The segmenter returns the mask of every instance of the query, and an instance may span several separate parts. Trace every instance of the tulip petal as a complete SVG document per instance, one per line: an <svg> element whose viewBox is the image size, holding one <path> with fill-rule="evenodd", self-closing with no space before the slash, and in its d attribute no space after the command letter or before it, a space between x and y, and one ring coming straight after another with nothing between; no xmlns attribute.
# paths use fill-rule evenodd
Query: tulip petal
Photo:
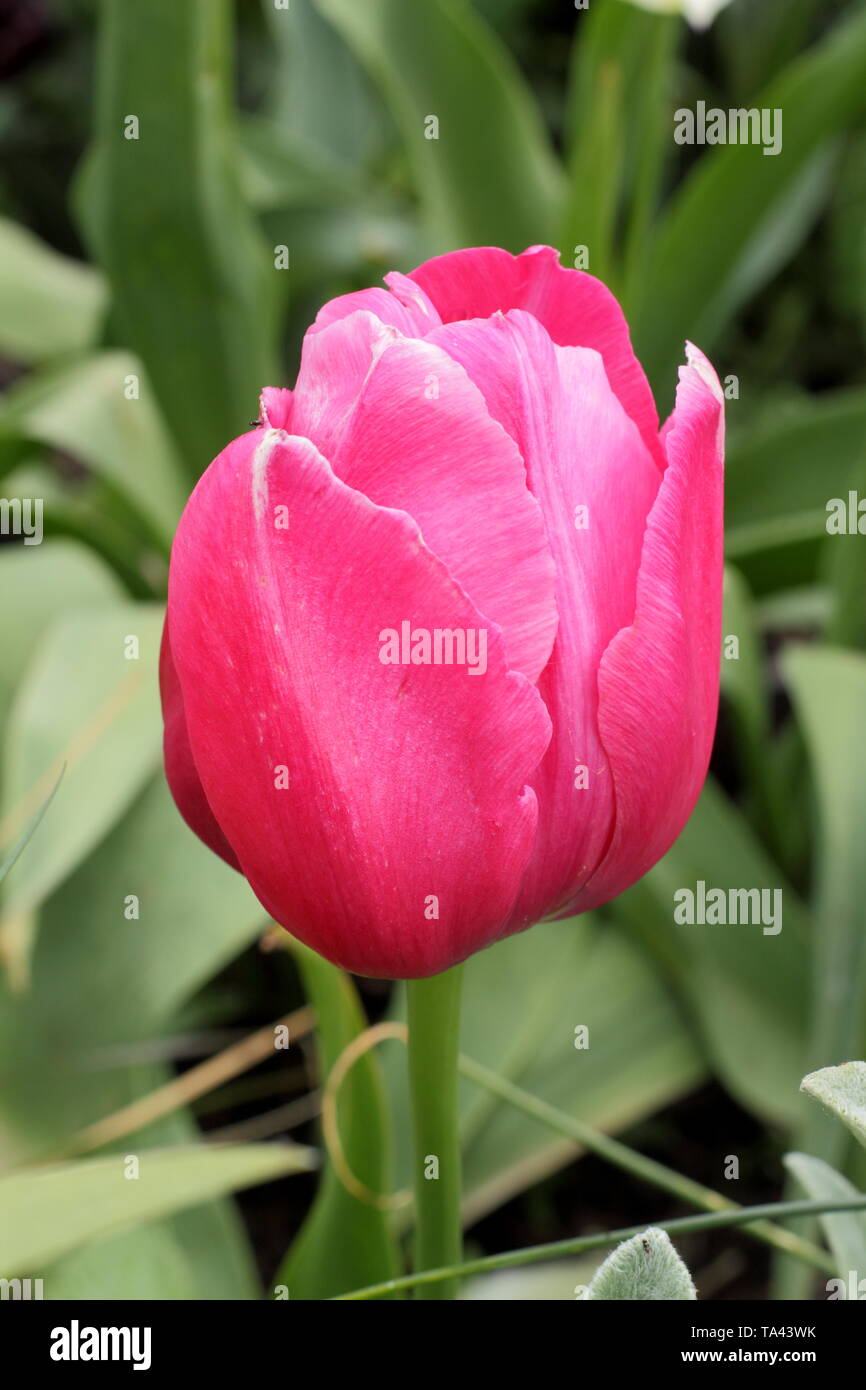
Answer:
<svg viewBox="0 0 866 1390"><path fill-rule="evenodd" d="M638 428L646 446L661 469L665 460L658 441L658 416L652 393L642 368L632 349L628 326L618 302L602 282L586 272L562 267L557 250L547 246L535 246L516 256L498 248L477 248L457 251L431 259L411 273L411 278L426 292L444 322L487 317L516 308L532 312L558 345L592 348L601 354L611 387Z"/></svg>
<svg viewBox="0 0 866 1390"><path fill-rule="evenodd" d="M397 328L385 324L372 312L363 309L348 314L316 332L308 331L304 338L300 367L293 395L291 432L312 440L329 461L340 445L359 395L376 360L387 347L401 336Z"/></svg>
<svg viewBox="0 0 866 1390"><path fill-rule="evenodd" d="M552 655L537 685L551 714L554 732L548 752L532 784L539 797L539 828L536 847L515 912L524 925L571 899L599 863L612 831L614 805L610 778L597 724L597 666L611 638L633 618L638 567L646 521L661 478L633 423L610 388L599 353L589 349L557 346L531 314L516 310L490 319L449 324L431 333L429 341L442 346L465 367L482 392L491 413L517 442L526 464L530 489L539 500L556 566L559 627Z"/></svg>
<svg viewBox="0 0 866 1390"><path fill-rule="evenodd" d="M385 274L384 279L391 293L403 305L413 313L417 325L425 334L442 323L441 317L427 294L417 282L409 276L395 271Z"/></svg>
<svg viewBox="0 0 866 1390"><path fill-rule="evenodd" d="M322 307L307 334L312 335L358 311L366 311L374 315L384 325L394 327L407 337L422 337L442 321L425 291L409 277L393 272L385 277L390 292L377 287L349 293L330 300Z"/></svg>
<svg viewBox="0 0 866 1390"><path fill-rule="evenodd" d="M180 523L172 558L169 598L172 651L183 693L190 743L209 803L256 894L285 927L333 961L358 973L408 978L436 973L496 939L507 919L532 848L537 818L536 798L527 786L549 739L549 718L536 688L506 667L502 639L495 626L487 630L486 672L473 676L466 664L383 664L381 638L385 629L475 631L485 622L405 513L378 507L338 479L311 442L273 429L244 436L224 450L200 481Z"/></svg>
<svg viewBox="0 0 866 1390"><path fill-rule="evenodd" d="M267 427L274 428L290 429L292 420L293 394L291 390L272 387L264 387L260 394L260 422Z"/></svg>
<svg viewBox="0 0 866 1390"><path fill-rule="evenodd" d="M549 659L557 624L554 563L547 542L540 507L528 488L523 460L513 439L490 416L482 395L462 367L437 345L399 337L367 313L357 313L308 338L295 393L293 429L313 441L342 480L380 506L407 511L420 528L427 546L439 557L485 617L502 628L509 666L535 681ZM347 382L360 378L358 395L349 408Z"/></svg>
<svg viewBox="0 0 866 1390"><path fill-rule="evenodd" d="M160 653L159 676L164 726L164 761L167 780L175 802L188 826L210 849L235 869L240 870L237 858L214 817L200 780L189 742L183 698L172 655L167 621L163 629Z"/></svg>
<svg viewBox="0 0 866 1390"><path fill-rule="evenodd" d="M669 848L690 816L706 776L716 723L720 662L722 573L723 394L708 359L688 345L688 366L681 368L675 413L665 434L668 467L650 516L643 548L634 621L613 639L601 662L599 677L599 724L614 783L616 805L615 828L605 858L580 899L581 911L612 898L642 876Z"/></svg>

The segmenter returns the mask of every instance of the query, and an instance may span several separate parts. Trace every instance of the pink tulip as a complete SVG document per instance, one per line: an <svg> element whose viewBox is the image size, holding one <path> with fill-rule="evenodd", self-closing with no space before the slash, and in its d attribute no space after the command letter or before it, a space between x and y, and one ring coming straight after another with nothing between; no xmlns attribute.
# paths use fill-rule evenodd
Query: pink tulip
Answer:
<svg viewBox="0 0 866 1390"><path fill-rule="evenodd" d="M688 346L674 411L663 430L619 306L599 280L560 266L552 248L535 246L517 257L492 247L455 252L325 305L305 338L296 388L262 392L261 426L231 442L204 473L181 519L172 555L162 671L167 776L181 813L206 844L244 874L267 911L290 932L337 964L361 974L409 979L434 974L545 916L567 916L605 902L638 880L671 846L694 806L707 771L717 709L721 610L723 395L704 355Z"/></svg>

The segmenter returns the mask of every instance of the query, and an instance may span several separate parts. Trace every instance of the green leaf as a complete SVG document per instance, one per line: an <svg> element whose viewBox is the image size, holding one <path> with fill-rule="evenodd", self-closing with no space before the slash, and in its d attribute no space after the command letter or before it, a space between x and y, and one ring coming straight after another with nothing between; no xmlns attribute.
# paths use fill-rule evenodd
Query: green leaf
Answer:
<svg viewBox="0 0 866 1390"><path fill-rule="evenodd" d="M696 809L672 849L636 886L616 900L613 908L656 953L687 1002L713 1064L724 1083L741 1104L780 1124L792 1124L801 1113L797 1091L803 1068L804 1021L808 1012L810 959L807 915L792 886L758 843L744 818L709 778ZM675 893L685 888L695 892L701 879L707 888L781 890L781 932L766 935L762 925L679 924L674 920Z"/></svg>
<svg viewBox="0 0 866 1390"><path fill-rule="evenodd" d="M191 475L197 476L226 443L244 430L256 413L259 389L277 378L274 357L275 271L240 195L237 157L230 117L232 87L230 13L226 0L150 0L146 21L123 0L104 0L98 50L96 138L79 197L88 235L111 283L117 316L125 338L142 361Z"/></svg>
<svg viewBox="0 0 866 1390"><path fill-rule="evenodd" d="M262 1294L261 1283L247 1229L236 1203L230 1198L220 1198L206 1204L188 1208L169 1218L169 1227L184 1257L193 1270L196 1281L196 1298L218 1301L261 1299ZM191 1126L196 1138L198 1132Z"/></svg>
<svg viewBox="0 0 866 1390"><path fill-rule="evenodd" d="M73 1133L147 1093L170 1077L167 1067L128 1068L129 1057L165 1052L160 1030L179 1029L172 1012L261 931L265 915L243 879L212 855L183 824L160 775L79 869L54 893L42 910L29 992L11 996L0 986L0 1066L0 1166L25 1162L61 1147ZM211 1202L125 1236L103 1241L46 1269L46 1297L89 1297L247 1299L262 1296L245 1232L231 1202ZM135 1147L193 1142L199 1131L187 1112L179 1111L127 1142ZM140 920L127 920L125 904L131 891L139 898ZM183 1292L182 1271L192 1280L192 1291Z"/></svg>
<svg viewBox="0 0 866 1390"><path fill-rule="evenodd" d="M36 948L33 987L45 1012L69 1038L72 1049L112 1048L125 1042L149 1037L153 1030L165 1027L174 1013L218 971L260 935L268 918L243 877L212 853L182 822L161 772L145 788L107 836L45 904ZM135 895L137 918L126 916L128 895ZM93 960L100 962L98 972L89 967Z"/></svg>
<svg viewBox="0 0 866 1390"><path fill-rule="evenodd" d="M750 0L736 0L718 17L714 32L725 57L728 77L735 94L744 98L750 97L776 73L780 71L806 44L814 31L822 5L821 0L764 0L757 6Z"/></svg>
<svg viewBox="0 0 866 1390"><path fill-rule="evenodd" d="M94 846L131 802L160 760L161 726L156 675L163 612L159 605L132 604L62 616L43 639L16 696L5 732L2 844L15 840L56 779L60 766L67 765L59 814L48 818L30 849L27 875L13 876L4 887L4 913L0 937L7 966L24 982L32 937L32 913ZM138 658L126 659L128 639L138 639Z"/></svg>
<svg viewBox="0 0 866 1390"><path fill-rule="evenodd" d="M586 953L576 949L562 962L563 980L550 996L561 999L558 1014L549 1013L532 1054L511 1075L524 1089L600 1130L619 1133L699 1084L705 1070L677 1008L645 957L614 929L607 926L594 948ZM502 1102L470 1139L466 1153L467 1213L472 1220L576 1158L576 1146ZM487 997L486 1012L500 1009L514 1028L527 994L527 982L535 968L531 937L550 928L537 926L526 935L521 977L506 998ZM489 1044L472 1052L467 1042L464 1050L498 1070L501 1063ZM575 1029L584 1024L588 1029L588 1049L578 1050ZM574 922L565 922L552 929L577 936ZM551 1017L561 1018L561 1026L551 1027Z"/></svg>
<svg viewBox="0 0 866 1390"><path fill-rule="evenodd" d="M329 1160L324 1166L315 1202L274 1281L287 1287L291 1299L320 1300L396 1276L400 1268L398 1254L386 1214L349 1192ZM377 1057L369 1051L356 1062L340 1087L338 1121L345 1156L353 1175L373 1193L388 1193L393 1176L384 1091ZM341 1053L367 1025L351 978L315 953L297 945L297 957L309 999L316 1011L320 1077L322 1086Z"/></svg>
<svg viewBox="0 0 866 1390"><path fill-rule="evenodd" d="M580 37L575 44L576 57L570 88L568 181L561 237L567 260L583 246L590 253L586 268L610 285L615 287L615 239L622 184L626 133L633 128L626 118L625 107L630 63L637 31L645 17L613 4L594 8L580 26Z"/></svg>
<svg viewBox="0 0 866 1390"><path fill-rule="evenodd" d="M817 208L815 180L821 178L820 163L827 155L827 142L857 122L866 107L866 87L862 79L866 54L866 15L858 7L753 100L756 107L783 111L783 149L777 156L764 156L761 146L733 144L716 148L701 157L672 200L660 224L652 250L637 311L636 349L656 389L670 395L686 336L710 352L735 311L781 265L808 230ZM817 184L818 193L829 191L829 184Z"/></svg>
<svg viewBox="0 0 866 1390"><path fill-rule="evenodd" d="M79 352L95 343L107 303L107 289L102 276L94 269L57 253L25 228L6 218L0 218L0 355L18 363L33 364L67 353Z"/></svg>
<svg viewBox="0 0 866 1390"><path fill-rule="evenodd" d="M37 442L71 455L117 489L143 519L155 541L167 551L185 501L180 462L153 400L151 390L139 362L129 353L113 350L70 364L57 365L33 375L6 395L0 415L0 449L21 448L25 442ZM124 388L132 380L139 395L128 399Z"/></svg>
<svg viewBox="0 0 866 1390"><path fill-rule="evenodd" d="M759 774L762 765L764 741L768 733L769 715L758 632L748 587L738 571L728 565L724 575L721 680L722 696L729 701L734 712L746 767ZM736 649L731 645L732 656L727 653L730 638L737 638Z"/></svg>
<svg viewBox="0 0 866 1390"><path fill-rule="evenodd" d="M860 745L863 707L866 700L866 657L828 648L789 647L782 655L782 667L811 762L819 828L815 879L815 926L812 950L809 1025L805 1065L824 1068L856 1055L862 1045L866 991L866 934L864 930L864 863L859 828L864 823L864 787L855 751ZM815 1106L808 1108L796 1133L796 1148L841 1167L847 1145L845 1133ZM779 1268L779 1297L804 1297L804 1289L796 1268L789 1265ZM855 1080L860 1064L853 1064Z"/></svg>
<svg viewBox="0 0 866 1390"><path fill-rule="evenodd" d="M553 237L556 210L561 191L561 174L533 99L509 52L463 0L430 0L424 4L407 5L404 0L316 0L319 9L358 54L384 92L399 126L425 215L433 253L464 246L497 244L515 252ZM439 121L438 139L424 137L428 116Z"/></svg>
<svg viewBox="0 0 866 1390"><path fill-rule="evenodd" d="M866 1146L866 1061L852 1061L840 1065L824 1068L806 1076L802 1083L802 1089L821 1103L845 1125L862 1145Z"/></svg>
<svg viewBox="0 0 866 1390"><path fill-rule="evenodd" d="M46 1271L44 1278L45 1298L51 1300L144 1300L187 1301L197 1298L196 1277L188 1258L167 1223L154 1223L89 1243L60 1259Z"/></svg>
<svg viewBox="0 0 866 1390"><path fill-rule="evenodd" d="M263 7L277 57L267 104L268 113L276 127L296 139L308 142L322 163L322 157L341 166L347 179L351 179L381 148L386 127L385 116L368 79L353 53L319 12L312 0L295 0L290 8L278 8L269 0Z"/></svg>
<svg viewBox="0 0 866 1390"><path fill-rule="evenodd" d="M15 601L0 605L0 649L4 653L0 668L0 724L5 722L15 689L22 678L27 665L47 628L64 609L111 603L120 597L119 587L110 570L88 550L73 542L57 539L33 547L5 545L0 549L0 592L15 596Z"/></svg>
<svg viewBox="0 0 866 1390"><path fill-rule="evenodd" d="M257 212L281 209L335 207L343 209L362 198L365 191L354 170L339 164L305 140L268 118L247 114L239 123L239 150L241 161L241 175L246 196ZM294 269L306 269L296 261Z"/></svg>
<svg viewBox="0 0 866 1390"><path fill-rule="evenodd" d="M86 976L79 966L84 987L80 989L81 1009L63 1020L64 1049L59 1054L54 1043L50 990L43 995L38 969L33 993L11 999L0 983L0 1030L4 1057L12 1058L11 1039L16 1039L14 1063L0 1061L0 1168L19 1167L35 1158L40 1163L80 1127L150 1093L171 1078L168 1066L112 1066L80 1052L81 1012L87 1010ZM201 1299L250 1299L261 1295L246 1234L232 1201L217 1198L118 1237L111 1236L86 1247L86 1253L66 1255L44 1272L47 1297L58 1297L56 1277L72 1297L168 1297L161 1283L167 1261L185 1267L194 1281L193 1297ZM118 1149L118 1159L132 1150L136 1155L153 1147L193 1144L200 1136L189 1111L179 1109ZM119 1241L124 1261L120 1270L115 1263L115 1241ZM78 990L81 982L72 978L68 988ZM148 1279L152 1286L149 1294L142 1291ZM104 1292L95 1292L97 1282Z"/></svg>
<svg viewBox="0 0 866 1390"><path fill-rule="evenodd" d="M825 1213L819 1220L837 1265L838 1275L847 1281L849 1274L854 1272L856 1281L866 1276L866 1216L856 1212ZM841 1174L823 1160L799 1153L788 1153L784 1160L786 1167L808 1196L830 1202L860 1195L857 1189Z"/></svg>
<svg viewBox="0 0 866 1390"><path fill-rule="evenodd" d="M859 321L862 335L866 335L866 243L862 234L866 211L866 133L860 131L850 139L844 153L830 211L830 289L836 311L843 319L848 319L853 309Z"/></svg>
<svg viewBox="0 0 866 1390"><path fill-rule="evenodd" d="M0 1224L4 1233L3 1257L5 1277L38 1273L47 1263L106 1234L207 1202L214 1197L315 1167L313 1151L296 1146L260 1145L212 1147L196 1145L185 1148L144 1151L138 1154L139 1176L130 1179L126 1156L120 1155L60 1164L0 1178Z"/></svg>
<svg viewBox="0 0 866 1390"><path fill-rule="evenodd" d="M846 519L847 530L840 533L828 533L823 543L821 555L821 571L828 583L830 603L825 635L828 642L866 649L866 605L862 599L866 582L866 557L858 505L866 490L866 427L864 427L859 458L848 480L849 486L828 501L836 504L833 510L837 514L841 510Z"/></svg>
<svg viewBox="0 0 866 1390"><path fill-rule="evenodd" d="M461 1051L572 1116L605 1131L621 1131L700 1082L704 1069L668 991L641 951L615 926L596 931L589 916L562 922L539 924L471 958L465 965ZM465 1220L470 1223L576 1158L577 1146L464 1079L460 1086L461 1134L464 1152ZM391 1093L398 1158L398 1187L408 1185L411 1161L408 1099L404 1057L387 1048L381 1057ZM586 1026L588 1046L578 1048L576 1030ZM394 1010L402 1014L402 994Z"/></svg>
<svg viewBox="0 0 866 1390"><path fill-rule="evenodd" d="M128 1067L130 1057L165 1052L160 1030L181 1030L169 1013L260 930L264 915L243 879L210 853L183 825L160 776L83 866L51 898L42 911L29 992L12 996L0 986L0 1060L0 1125L0 1167L20 1164L58 1150L76 1131L150 1092L171 1077L168 1067ZM165 1263L188 1269L197 1299L247 1299L261 1296L246 1235L233 1204L218 1200L134 1232L116 1252L113 1239L88 1248L86 1257L69 1256L45 1272L47 1297L58 1296L56 1280L74 1296L165 1298ZM134 1148L194 1142L199 1131L187 1111L178 1111L134 1137ZM140 897L141 920L127 920L123 905L131 889ZM60 1053L54 1040L64 1038Z"/></svg>
<svg viewBox="0 0 866 1390"><path fill-rule="evenodd" d="M650 1227L642 1234L623 1242L605 1259L581 1297L586 1300L659 1301L696 1301L697 1295L689 1272L664 1230Z"/></svg>
<svg viewBox="0 0 866 1390"><path fill-rule="evenodd" d="M109 1301L117 1300L224 1301L259 1300L263 1295L242 1218L232 1198L220 1198L100 1239L66 1254L44 1271L45 1299ZM186 1116L177 1115L168 1127L178 1143L188 1143L198 1135Z"/></svg>
<svg viewBox="0 0 866 1390"><path fill-rule="evenodd" d="M866 706L866 657L841 650L800 646L787 648L782 663L810 758L819 825L816 897L816 926L813 950L813 1018L807 1065L825 1067L857 1055L862 1045L866 1015L866 864L863 853L862 827L866 820L866 784L856 752L862 744L863 711ZM797 1147L835 1163L842 1149L837 1127L826 1125L820 1112L812 1112ZM855 1077L861 1064L853 1064Z"/></svg>
<svg viewBox="0 0 866 1390"><path fill-rule="evenodd" d="M759 619L746 582L739 570L729 564L725 569L724 579L721 678L721 693L732 715L731 725L738 752L738 771L742 777L741 808L782 867L799 865L798 850L806 828L799 797L791 797L790 784L794 776L789 769L791 729L773 738L770 719L770 698ZM800 745L794 740L797 753Z"/></svg>
<svg viewBox="0 0 866 1390"><path fill-rule="evenodd" d="M0 861L0 884L3 881L20 856L42 820L56 793L63 776L64 768L62 768L51 791L35 813L17 841Z"/></svg>
<svg viewBox="0 0 866 1390"><path fill-rule="evenodd" d="M42 520L45 539L51 542L70 540L100 559L122 587L122 597L150 600L164 593L168 567L168 546L165 536L157 535L151 523L133 508L112 485L94 475L63 477L47 455L40 457L26 441L8 434L0 439L0 473L7 455L25 448L29 451L7 476L4 485L7 496L43 500Z"/></svg>
<svg viewBox="0 0 866 1390"><path fill-rule="evenodd" d="M235 1203L227 1197L188 1209L162 1221L137 1226L130 1231L89 1244L58 1261L46 1272L46 1297L53 1298L108 1300L239 1301L260 1300L262 1293L246 1231Z"/></svg>
<svg viewBox="0 0 866 1390"><path fill-rule="evenodd" d="M817 556L817 542L826 540L827 502L832 496L845 497L866 444L866 392L855 388L775 405L762 422L736 436L729 445L726 462L726 554L737 562L757 552L797 544L805 540L815 542L812 555ZM815 458L823 460L820 471L815 468Z"/></svg>
<svg viewBox="0 0 866 1390"><path fill-rule="evenodd" d="M671 16L647 13L627 4L592 5L575 27L566 121L566 142L568 153L568 186L561 239L568 263L574 246L585 245L589 248L589 269L619 292L619 263L614 242L620 222L628 221L627 271L630 278L641 275L666 154L670 147L669 93L677 44L682 33L681 21Z"/></svg>

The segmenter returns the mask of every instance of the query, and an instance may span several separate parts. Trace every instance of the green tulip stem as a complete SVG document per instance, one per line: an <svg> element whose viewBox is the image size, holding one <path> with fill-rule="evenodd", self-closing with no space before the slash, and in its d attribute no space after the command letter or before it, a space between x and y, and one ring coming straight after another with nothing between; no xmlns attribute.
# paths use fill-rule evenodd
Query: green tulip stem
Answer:
<svg viewBox="0 0 866 1390"><path fill-rule="evenodd" d="M462 965L436 976L408 982L408 1056L414 1150L414 1186L416 1211L415 1272L461 1263L462 1255L461 1202L461 1173L457 1099ZM419 1286L416 1297L427 1299L455 1299L458 1285L457 1279Z"/></svg>

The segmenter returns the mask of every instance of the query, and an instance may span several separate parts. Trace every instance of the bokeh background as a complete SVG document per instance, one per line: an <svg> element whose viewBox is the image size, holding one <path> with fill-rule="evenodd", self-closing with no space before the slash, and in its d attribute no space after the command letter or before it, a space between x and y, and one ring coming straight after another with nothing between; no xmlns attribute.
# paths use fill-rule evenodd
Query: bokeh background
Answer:
<svg viewBox="0 0 866 1390"><path fill-rule="evenodd" d="M44 500L43 544L0 536L0 858L28 839L2 886L0 1026L0 1273L43 1277L45 1298L189 1298L324 1297L380 1278L398 1265L412 1213L385 1215L346 1190L327 1160L320 1175L302 1172L329 1067L363 1025L402 1010L387 982L356 981L275 941L251 892L182 825L161 778L156 666L169 548L183 500L210 458L255 417L262 384L292 384L303 332L323 300L462 245L553 243L570 266L579 247L622 300L663 417L670 408L686 336L711 355L728 390L726 635L737 637L738 657L722 661L723 697L712 775L691 823L667 858L630 892L594 916L537 928L468 963L463 1050L552 1105L743 1203L800 1193L782 1161L792 1147L826 1158L862 1185L864 1160L798 1088L805 1071L863 1055L866 996L866 537L827 534L827 501L866 493L866 5L857 0L733 0L707 31L620 0L593 0L584 12L563 0L183 0L0 0L0 465L3 497ZM601 1160L488 1092L462 1084L469 1249L481 1253L684 1214L688 1204ZM402 1049L391 1042L351 1073L338 1108L347 1153L359 1177L378 1191L406 1185L408 1139ZM814 1295L824 1282L740 1232L717 1231L680 1242L703 1298L758 1298ZM783 150L675 145L673 111L697 103L783 109ZM783 888L784 928L676 926L671 895L702 878L709 886ZM474 1298L571 1298L599 1257L474 1282ZM290 1013L290 1048L274 1048L273 1023Z"/></svg>

